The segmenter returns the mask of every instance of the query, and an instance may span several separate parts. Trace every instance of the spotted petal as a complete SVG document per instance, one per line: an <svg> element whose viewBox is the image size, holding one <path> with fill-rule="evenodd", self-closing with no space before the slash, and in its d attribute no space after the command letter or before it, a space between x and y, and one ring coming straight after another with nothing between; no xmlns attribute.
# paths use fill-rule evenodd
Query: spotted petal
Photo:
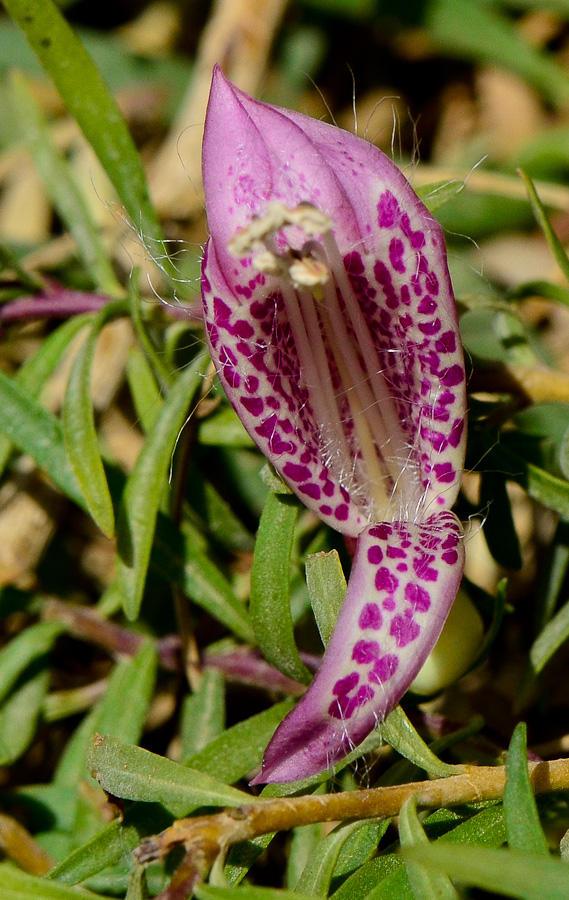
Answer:
<svg viewBox="0 0 569 900"><path fill-rule="evenodd" d="M278 728L265 754L262 770L254 783L293 781L317 773L334 764L360 743L396 704L420 669L439 636L459 586L464 560L464 551L461 526L453 513L445 511L432 516L423 523L394 522L371 525L358 537L356 553L345 599L320 668L307 692Z"/></svg>

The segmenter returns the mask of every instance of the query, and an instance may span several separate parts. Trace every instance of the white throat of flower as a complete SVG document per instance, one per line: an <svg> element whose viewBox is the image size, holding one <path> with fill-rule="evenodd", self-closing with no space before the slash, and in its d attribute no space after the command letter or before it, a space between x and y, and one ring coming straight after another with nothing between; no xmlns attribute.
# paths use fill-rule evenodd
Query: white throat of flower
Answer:
<svg viewBox="0 0 569 900"><path fill-rule="evenodd" d="M365 513L369 521L416 517L420 503L421 487L418 466L401 426L395 401L383 375L381 363L365 318L351 284L333 232L333 223L327 215L307 202L290 210L279 202L269 203L266 214L254 218L231 239L227 248L239 259L252 255L253 265L260 271L275 278L275 289L282 294L300 362L310 393L310 400L315 417L320 424L320 440L327 465ZM283 229L292 227L306 239L300 249L291 248ZM333 387L330 353L341 382L340 390ZM285 251L279 250L283 237L286 241Z"/></svg>

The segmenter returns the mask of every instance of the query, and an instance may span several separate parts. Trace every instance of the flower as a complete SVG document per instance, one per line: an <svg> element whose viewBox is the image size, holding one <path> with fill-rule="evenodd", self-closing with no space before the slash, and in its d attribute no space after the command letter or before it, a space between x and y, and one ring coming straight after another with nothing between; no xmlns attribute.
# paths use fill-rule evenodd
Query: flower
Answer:
<svg viewBox="0 0 569 900"><path fill-rule="evenodd" d="M308 691L280 725L266 751L259 782L296 780L319 772L345 756L393 708L413 680L437 640L458 589L464 562L461 524L450 509L458 494L465 447L465 370L441 229L394 164L377 148L351 134L298 113L255 101L226 80L218 66L214 71L203 144L203 176L210 237L205 248L202 277L205 322L211 354L228 397L254 441L301 500L333 528L357 543L344 603L320 667Z"/></svg>

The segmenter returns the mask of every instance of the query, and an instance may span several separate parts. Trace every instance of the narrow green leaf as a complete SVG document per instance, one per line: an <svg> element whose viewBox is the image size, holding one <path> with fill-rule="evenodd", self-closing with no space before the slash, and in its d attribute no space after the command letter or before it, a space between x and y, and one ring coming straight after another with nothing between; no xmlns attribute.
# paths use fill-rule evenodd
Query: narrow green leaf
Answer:
<svg viewBox="0 0 569 900"><path fill-rule="evenodd" d="M3 6L24 32L29 43L58 90L67 107L93 148L136 229L144 238L155 257L159 258L166 274L175 282L176 273L167 253L158 219L150 199L144 168L129 131L117 105L98 70L80 40L69 26L52 0L7 0Z"/></svg>
<svg viewBox="0 0 569 900"><path fill-rule="evenodd" d="M5 645L0 653L0 702L6 697L18 679L30 665L50 651L57 638L65 631L65 626L58 622L41 622L30 626Z"/></svg>
<svg viewBox="0 0 569 900"><path fill-rule="evenodd" d="M285 887L293 890L297 885L302 874L323 837L323 826L321 822L309 825L297 826L291 831L289 850L287 857Z"/></svg>
<svg viewBox="0 0 569 900"><path fill-rule="evenodd" d="M84 509L85 503L68 460L64 447L61 425L57 417L36 402L12 379L0 371L0 406L2 413L0 420L0 429L21 451L30 455L41 469L48 475L64 494Z"/></svg>
<svg viewBox="0 0 569 900"><path fill-rule="evenodd" d="M153 696L156 680L158 660L157 653L152 642L147 640L132 659L124 660L118 663L110 678L105 695L99 704L95 728L101 735L110 735L130 743L136 743L140 739Z"/></svg>
<svg viewBox="0 0 569 900"><path fill-rule="evenodd" d="M46 381L54 371L73 338L87 322L91 321L91 313L70 318L44 339L36 352L24 361L13 378L14 382L21 388L34 400L39 397ZM0 475L2 474L13 450L13 442L4 434L0 434Z"/></svg>
<svg viewBox="0 0 569 900"><path fill-rule="evenodd" d="M424 770L433 777L446 777L456 773L456 767L443 762L436 757L417 732L401 707L397 705L380 725L381 735L397 752Z"/></svg>
<svg viewBox="0 0 569 900"><path fill-rule="evenodd" d="M185 699L182 708L180 732L182 748L180 756L182 761L190 758L223 734L225 722L225 680L223 675L214 669L205 669L196 692Z"/></svg>
<svg viewBox="0 0 569 900"><path fill-rule="evenodd" d="M566 280L569 281L569 259L563 245L551 225L531 178L521 168L516 171L525 185L535 217L544 234L548 245L559 267L565 276Z"/></svg>
<svg viewBox="0 0 569 900"><path fill-rule="evenodd" d="M193 398L199 387L207 365L207 355L203 354L180 374L163 406L130 474L123 495L117 528L118 553L117 560L117 577L124 596L124 610L129 619L135 619L140 607L150 556L158 511L163 490L167 483L168 471L179 433L184 425Z"/></svg>
<svg viewBox="0 0 569 900"><path fill-rule="evenodd" d="M233 409L224 403L210 415L199 421L199 441L202 446L223 446L245 448L253 447L254 443L245 430L242 423Z"/></svg>
<svg viewBox="0 0 569 900"><path fill-rule="evenodd" d="M157 528L151 558L152 565L168 579L174 582L189 598L232 631L238 637L248 643L254 643L255 638L245 606L235 595L229 583L215 562L209 559L193 533L180 533L168 519L159 515Z"/></svg>
<svg viewBox="0 0 569 900"><path fill-rule="evenodd" d="M313 895L293 891L274 889L270 888L254 887L248 885L237 888L229 887L215 887L211 885L201 884L194 888L195 896L200 900L309 900Z"/></svg>
<svg viewBox="0 0 569 900"><path fill-rule="evenodd" d="M463 191L466 187L466 181L461 179L454 179L449 181L441 181L422 185L418 185L415 189L416 193L432 214Z"/></svg>
<svg viewBox="0 0 569 900"><path fill-rule="evenodd" d="M447 875L429 871L422 866L408 861L406 865L408 877L414 894L417 900L458 900L458 895ZM399 818L399 828L400 842L403 849L419 845L428 845L429 841L418 819L415 798L411 796L402 806Z"/></svg>
<svg viewBox="0 0 569 900"><path fill-rule="evenodd" d="M331 832L316 845L307 864L295 886L295 891L318 896L326 897L329 893L330 885L334 871L342 850L347 841L354 835L366 827L368 823L360 821L343 824Z"/></svg>
<svg viewBox="0 0 569 900"><path fill-rule="evenodd" d="M425 27L437 47L456 58L478 62L493 63L520 75L523 79L544 93L548 100L557 105L565 105L569 99L569 84L565 72L552 55L537 49L519 37L511 21L493 5L472 0L432 0L426 7Z"/></svg>
<svg viewBox="0 0 569 900"><path fill-rule="evenodd" d="M292 551L298 508L296 501L289 496L269 492L261 518L257 534L251 576L250 614L258 643L266 659L286 675L305 684L310 683L311 675L300 659L295 642L290 604L290 576Z"/></svg>
<svg viewBox="0 0 569 900"><path fill-rule="evenodd" d="M116 295L124 292L116 278L97 224L68 164L53 143L51 132L21 72L13 71L10 78L11 97L19 134L31 155L43 183L57 211L76 242L82 258L95 286L101 291Z"/></svg>
<svg viewBox="0 0 569 900"><path fill-rule="evenodd" d="M99 873L104 869L117 863L140 844L142 839L167 827L171 822L171 817L157 804L137 804L126 810L123 821L116 820L108 825L90 840L75 850L65 859L50 871L48 877L53 880L67 884L77 884Z"/></svg>
<svg viewBox="0 0 569 900"><path fill-rule="evenodd" d="M239 806L254 799L250 795L223 784L211 775L187 767L114 738L95 735L88 756L87 763L93 776L103 788L118 797L125 799L161 803L177 817L181 817L202 806Z"/></svg>
<svg viewBox="0 0 569 900"><path fill-rule="evenodd" d="M440 842L426 847L415 846L404 851L405 859L445 873L461 883L523 900L567 900L569 893L569 882L567 864L560 860L515 850L487 849L468 847L448 847Z"/></svg>
<svg viewBox="0 0 569 900"><path fill-rule="evenodd" d="M330 638L346 593L346 581L337 551L333 550L329 552L314 553L306 558L306 580L311 604L323 644L326 647Z"/></svg>
<svg viewBox="0 0 569 900"><path fill-rule="evenodd" d="M132 347L127 358L126 376L135 410L145 433L151 431L162 404L162 400L158 386L145 355L139 347Z"/></svg>
<svg viewBox="0 0 569 900"><path fill-rule="evenodd" d="M222 782L233 783L246 775L260 765L264 751L277 726L294 705L294 701L284 701L229 728L204 748L186 760L186 764L192 768L215 776Z"/></svg>
<svg viewBox="0 0 569 900"><path fill-rule="evenodd" d="M78 891L73 887L49 881L45 879L25 872L8 862L1 862L0 867L0 883L2 887L2 900L104 900L101 894L95 894L90 891L84 890Z"/></svg>
<svg viewBox="0 0 569 900"><path fill-rule="evenodd" d="M106 305L95 317L88 336L76 357L70 373L63 402L62 421L64 442L70 464L83 493L89 511L95 522L108 538L114 535L114 510L98 443L91 394L91 374L97 342L103 327L111 320L126 313L127 307L124 301L116 301Z"/></svg>
<svg viewBox="0 0 569 900"><path fill-rule="evenodd" d="M366 863L357 871L347 879L334 895L334 900L409 900L413 898L407 874L399 854L384 854ZM499 847L505 841L505 826L503 812L501 806L493 806L485 809L458 825L436 840L436 844L443 843L452 845L451 851L457 846L474 844L479 846L492 847ZM429 829L430 822L441 817L438 811L426 820L424 828Z"/></svg>
<svg viewBox="0 0 569 900"><path fill-rule="evenodd" d="M504 807L509 848L549 856L547 844L541 825L529 776L528 767L526 731L525 723L520 722L514 730L507 754L506 771L506 784L504 792Z"/></svg>
<svg viewBox="0 0 569 900"><path fill-rule="evenodd" d="M151 642L146 642L132 659L125 659L118 663L111 675L104 697L82 721L70 739L61 756L56 771L54 781L58 786L78 789L79 782L85 778L87 752L94 732L109 734L135 744L140 738L154 691L157 667L156 652Z"/></svg>
<svg viewBox="0 0 569 900"><path fill-rule="evenodd" d="M499 564L507 568L518 570L522 567L522 560L519 542L515 528L510 499L507 490L505 477L500 473L489 471L481 473L480 500L480 505L485 508L485 517L483 533L492 556Z"/></svg>
<svg viewBox="0 0 569 900"><path fill-rule="evenodd" d="M554 654L569 638L569 601L550 619L530 648L529 659L534 676L539 673Z"/></svg>
<svg viewBox="0 0 569 900"><path fill-rule="evenodd" d="M34 737L49 684L49 672L46 666L39 668L39 661L37 665L33 666L21 684L18 684L0 708L0 767L9 765L21 756L29 747Z"/></svg>

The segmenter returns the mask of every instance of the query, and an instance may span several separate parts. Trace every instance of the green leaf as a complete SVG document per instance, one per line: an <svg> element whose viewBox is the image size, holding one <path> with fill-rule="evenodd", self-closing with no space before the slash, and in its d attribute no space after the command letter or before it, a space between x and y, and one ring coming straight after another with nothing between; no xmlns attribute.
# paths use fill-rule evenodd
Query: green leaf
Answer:
<svg viewBox="0 0 569 900"><path fill-rule="evenodd" d="M105 306L94 319L88 336L76 357L70 373L63 402L62 417L63 436L69 461L82 491L89 511L95 522L106 536L110 538L114 535L114 510L98 443L91 394L91 374L97 342L103 327L111 320L126 313L127 307L124 301L116 301Z"/></svg>
<svg viewBox="0 0 569 900"><path fill-rule="evenodd" d="M151 641L146 641L132 659L123 660L117 664L110 678L105 695L98 706L96 722L94 727L101 735L111 735L124 741L135 743L140 739L153 696L156 680L158 660L156 649Z"/></svg>
<svg viewBox="0 0 569 900"><path fill-rule="evenodd" d="M94 732L110 734L121 739L135 743L140 739L154 691L157 666L157 653L149 640L140 649L134 658L120 661L111 674L104 696L77 728L61 755L54 780L59 787L68 786L77 790L81 780L85 778L87 752Z"/></svg>
<svg viewBox="0 0 569 900"><path fill-rule="evenodd" d="M223 734L225 722L225 680L223 675L214 669L205 669L196 692L185 699L182 707L180 733L182 748L180 756L183 761L190 758Z"/></svg>
<svg viewBox="0 0 569 900"><path fill-rule="evenodd" d="M464 190L466 186L466 181L461 179L454 179L449 181L443 181L417 186L414 190L430 212L433 213L454 198Z"/></svg>
<svg viewBox="0 0 569 900"><path fill-rule="evenodd" d="M517 74L540 91L555 105L565 105L569 99L569 83L565 73L552 56L535 48L528 42L520 38L508 18L492 5L474 0L431 0L426 6L425 24L430 37L438 48L456 58L478 62L493 63Z"/></svg>
<svg viewBox="0 0 569 900"><path fill-rule="evenodd" d="M421 738L401 707L397 705L380 725L381 735L397 752L424 770L432 777L446 777L457 773L456 767L443 762L437 758Z"/></svg>
<svg viewBox="0 0 569 900"><path fill-rule="evenodd" d="M534 676L539 673L554 654L566 641L569 637L569 601L550 619L530 648L529 660Z"/></svg>
<svg viewBox="0 0 569 900"><path fill-rule="evenodd" d="M72 887L62 884L51 882L45 879L22 871L9 862L2 862L0 866L0 883L2 887L2 900L104 900L103 896L83 889L79 891Z"/></svg>
<svg viewBox="0 0 569 900"><path fill-rule="evenodd" d="M342 850L348 840L367 827L369 823L359 821L344 824L336 828L319 842L314 848L310 858L299 879L294 890L317 896L328 896L332 877Z"/></svg>
<svg viewBox="0 0 569 900"><path fill-rule="evenodd" d="M525 723L520 722L514 730L508 751L506 765L506 784L504 792L504 806L508 843L511 849L549 856L546 840L542 830L528 771L526 732Z"/></svg>
<svg viewBox="0 0 569 900"><path fill-rule="evenodd" d="M24 32L29 43L58 90L67 107L96 153L137 231L142 234L156 258L160 258L164 271L175 283L176 273L167 254L157 216L151 202L143 166L129 131L117 105L98 70L79 39L67 23L52 0L7 0L3 6Z"/></svg>
<svg viewBox="0 0 569 900"><path fill-rule="evenodd" d="M171 818L159 804L136 804L126 810L123 821L116 820L108 825L90 840L75 850L65 859L50 871L48 878L68 884L77 884L97 874L109 866L116 865L126 854L131 852L141 843L142 839L171 825Z"/></svg>
<svg viewBox="0 0 569 900"><path fill-rule="evenodd" d="M145 355L139 347L132 347L127 358L126 373L128 383L136 414L140 421L143 430L146 434L152 429L162 404L162 400L159 389L150 366Z"/></svg>
<svg viewBox="0 0 569 900"><path fill-rule="evenodd" d="M384 854L363 865L360 869L347 879L334 895L334 900L409 900L414 900L401 856L394 854ZM436 846L440 843L448 843L452 845L452 852L457 846L473 844L492 847L500 846L505 841L505 829L503 812L500 806L493 806L485 809L453 828L435 841ZM440 812L436 812L425 821L425 829L429 831L431 822L437 822L440 817Z"/></svg>
<svg viewBox="0 0 569 900"><path fill-rule="evenodd" d="M160 802L177 817L181 817L202 806L229 806L236 807L254 800L252 796L226 785L212 776L196 769L192 769L115 738L95 735L87 759L90 772L103 788L119 798L149 802Z"/></svg>
<svg viewBox="0 0 569 900"><path fill-rule="evenodd" d="M74 337L92 317L90 313L70 318L44 339L36 352L24 361L12 380L34 400L39 397L47 379L51 376ZM0 474L3 472L13 449L13 444L6 435L2 434L0 438Z"/></svg>
<svg viewBox="0 0 569 900"><path fill-rule="evenodd" d="M2 411L0 422L0 429L21 451L30 455L41 469L48 475L64 494L84 509L85 502L79 489L65 451L61 425L58 418L32 399L27 392L12 379L0 371L0 407Z"/></svg>
<svg viewBox="0 0 569 900"><path fill-rule="evenodd" d="M250 614L256 638L265 658L273 665L289 677L306 684L312 679L310 673L300 659L295 641L290 604L290 584L292 551L298 508L296 501L287 495L268 493L257 534L251 576Z"/></svg>
<svg viewBox="0 0 569 900"><path fill-rule="evenodd" d="M14 686L17 680L32 663L44 656L51 650L58 637L66 630L64 624L57 622L44 622L31 625L6 644L0 653L0 702L4 700Z"/></svg>
<svg viewBox="0 0 569 900"><path fill-rule="evenodd" d="M0 766L7 766L20 757L29 747L34 737L42 708L48 690L50 677L46 666L39 668L39 660L25 676L21 684L17 685L0 709Z"/></svg>
<svg viewBox="0 0 569 900"><path fill-rule="evenodd" d="M101 291L114 295L122 293L122 289L116 278L97 224L68 164L53 143L51 132L31 93L25 77L19 72L12 71L10 81L11 97L19 135L30 153L43 183L58 213L75 240L82 258L95 286Z"/></svg>
<svg viewBox="0 0 569 900"><path fill-rule="evenodd" d="M507 568L518 570L522 567L522 560L519 542L516 532L512 513L510 500L506 487L506 480L500 473L490 471L481 473L480 503L484 508L485 516L483 533L492 556L499 564Z"/></svg>
<svg viewBox="0 0 569 900"><path fill-rule="evenodd" d="M568 865L563 861L521 851L467 847L449 847L437 842L426 847L413 847L404 851L405 859L446 874L463 884L484 889L494 893L498 892L522 900L567 900L569 893Z"/></svg>
<svg viewBox="0 0 569 900"><path fill-rule="evenodd" d="M458 900L458 894L447 876L431 872L420 865L409 862L406 865L408 878L414 895L421 900ZM429 841L418 819L415 798L411 797L403 804L399 817L399 829L400 841L402 849L419 845L428 845Z"/></svg>
<svg viewBox="0 0 569 900"><path fill-rule="evenodd" d="M203 354L181 373L164 403L154 425L140 453L124 490L117 527L118 554L117 559L117 578L124 595L124 610L129 619L135 619L140 608L156 524L156 519L163 491L167 483L168 471L179 433L184 425L193 398L199 387L208 362L207 354Z"/></svg>
<svg viewBox="0 0 569 900"><path fill-rule="evenodd" d="M215 562L210 559L200 547L192 533L181 534L168 519L159 515L157 528L151 558L152 565L168 579L173 581L189 598L232 631L240 638L248 643L254 643L255 639L248 614L243 604L235 595L229 583Z"/></svg>
<svg viewBox="0 0 569 900"><path fill-rule="evenodd" d="M544 234L548 245L559 267L563 273L567 281L569 281L569 259L563 245L552 227L532 181L528 175L521 169L517 169L518 173L525 185L535 217Z"/></svg>
<svg viewBox="0 0 569 900"><path fill-rule="evenodd" d="M195 896L200 900L312 900L312 895L308 894L299 893L292 891L258 887L253 887L248 885L237 888L227 887L215 887L211 885L199 884L194 889Z"/></svg>
<svg viewBox="0 0 569 900"><path fill-rule="evenodd" d="M201 750L187 759L185 763L192 768L215 776L222 782L233 783L246 775L260 765L264 751L277 726L294 705L294 701L284 701L229 728Z"/></svg>
<svg viewBox="0 0 569 900"><path fill-rule="evenodd" d="M311 604L323 644L327 646L345 596L347 586L339 556L336 550L328 552L320 552L308 556L306 562L306 580Z"/></svg>

